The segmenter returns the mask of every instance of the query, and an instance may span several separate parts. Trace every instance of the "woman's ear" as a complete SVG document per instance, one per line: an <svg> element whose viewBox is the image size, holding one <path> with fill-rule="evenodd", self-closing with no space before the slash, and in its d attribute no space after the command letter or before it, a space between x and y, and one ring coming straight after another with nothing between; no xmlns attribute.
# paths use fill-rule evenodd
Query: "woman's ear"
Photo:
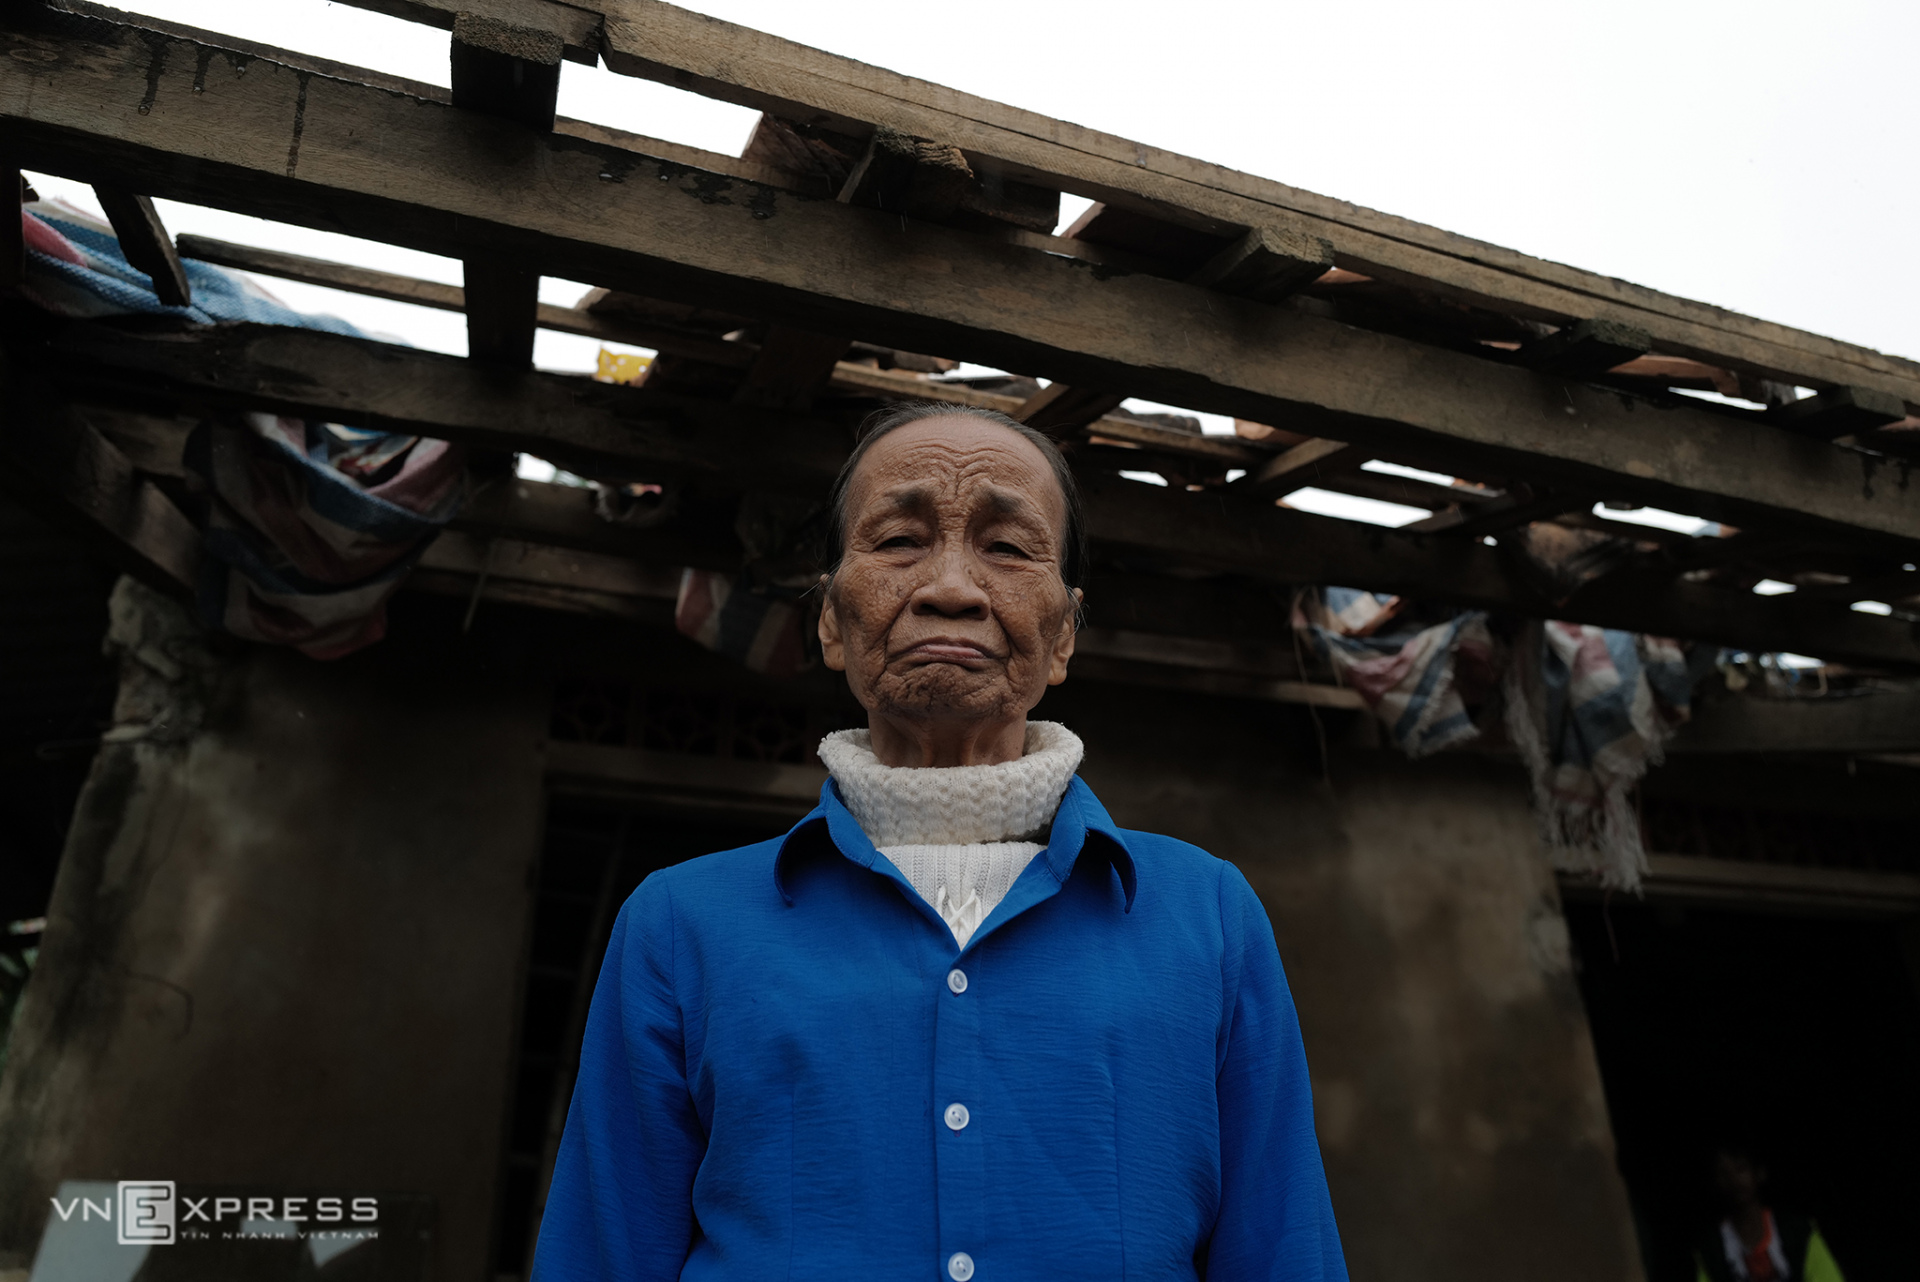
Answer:
<svg viewBox="0 0 1920 1282"><path fill-rule="evenodd" d="M821 647L822 659L826 667L835 671L846 671L844 645L834 600L832 576L822 574L820 581L820 587L822 604L817 625L817 633Z"/></svg>
<svg viewBox="0 0 1920 1282"><path fill-rule="evenodd" d="M1048 685L1057 685L1063 683L1067 675L1069 662L1075 650L1078 618L1084 602L1084 593L1080 588L1070 589L1070 601L1054 644L1050 660Z"/></svg>

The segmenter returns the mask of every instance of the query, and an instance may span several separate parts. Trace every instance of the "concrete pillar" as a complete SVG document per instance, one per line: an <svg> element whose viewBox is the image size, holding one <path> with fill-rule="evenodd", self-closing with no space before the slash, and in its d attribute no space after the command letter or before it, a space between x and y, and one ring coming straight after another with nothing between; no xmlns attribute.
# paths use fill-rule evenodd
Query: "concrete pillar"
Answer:
<svg viewBox="0 0 1920 1282"><path fill-rule="evenodd" d="M457 633L411 649L397 640L324 665L283 650L229 645L213 653L178 607L124 581L113 599L113 639L124 657L117 722L86 783L57 882L42 955L15 1027L0 1099L0 1265L26 1262L60 1180L144 1178L303 1191L316 1189L425 1194L437 1204L435 1277L473 1282L486 1277L533 871L540 841L545 700L536 681L463 661Z"/></svg>

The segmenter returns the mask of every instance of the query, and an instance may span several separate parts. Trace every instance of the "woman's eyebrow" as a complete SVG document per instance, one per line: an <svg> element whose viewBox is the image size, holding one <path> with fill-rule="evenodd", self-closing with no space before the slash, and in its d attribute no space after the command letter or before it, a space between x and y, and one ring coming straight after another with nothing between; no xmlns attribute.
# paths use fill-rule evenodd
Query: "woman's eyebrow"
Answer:
<svg viewBox="0 0 1920 1282"><path fill-rule="evenodd" d="M1040 504L1036 503L1031 495L1021 491L989 486L983 490L984 505L990 518L1011 521L1032 527L1037 531L1044 531L1050 536L1054 531L1054 522L1050 520Z"/></svg>
<svg viewBox="0 0 1920 1282"><path fill-rule="evenodd" d="M865 519L873 519L903 513L923 513L932 506L934 491L932 487L916 484L885 491L876 496L875 510L871 510L864 514Z"/></svg>

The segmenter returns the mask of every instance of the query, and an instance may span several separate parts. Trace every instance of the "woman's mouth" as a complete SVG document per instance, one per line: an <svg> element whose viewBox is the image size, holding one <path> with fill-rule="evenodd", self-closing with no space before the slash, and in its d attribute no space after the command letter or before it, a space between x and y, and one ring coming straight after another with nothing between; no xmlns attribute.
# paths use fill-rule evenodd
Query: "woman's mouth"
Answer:
<svg viewBox="0 0 1920 1282"><path fill-rule="evenodd" d="M923 663L952 663L967 666L984 665L994 657L987 649L976 643L954 638L933 638L911 646L899 656L903 661Z"/></svg>

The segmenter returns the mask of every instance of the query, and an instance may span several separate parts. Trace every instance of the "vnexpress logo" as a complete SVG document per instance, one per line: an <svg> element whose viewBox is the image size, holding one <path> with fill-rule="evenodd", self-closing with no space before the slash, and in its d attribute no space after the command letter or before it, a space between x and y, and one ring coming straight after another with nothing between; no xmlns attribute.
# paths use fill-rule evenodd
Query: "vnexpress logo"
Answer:
<svg viewBox="0 0 1920 1282"><path fill-rule="evenodd" d="M176 1195L174 1181L138 1180L118 1181L116 1232L118 1242L123 1245L173 1244L176 1239Z"/></svg>

